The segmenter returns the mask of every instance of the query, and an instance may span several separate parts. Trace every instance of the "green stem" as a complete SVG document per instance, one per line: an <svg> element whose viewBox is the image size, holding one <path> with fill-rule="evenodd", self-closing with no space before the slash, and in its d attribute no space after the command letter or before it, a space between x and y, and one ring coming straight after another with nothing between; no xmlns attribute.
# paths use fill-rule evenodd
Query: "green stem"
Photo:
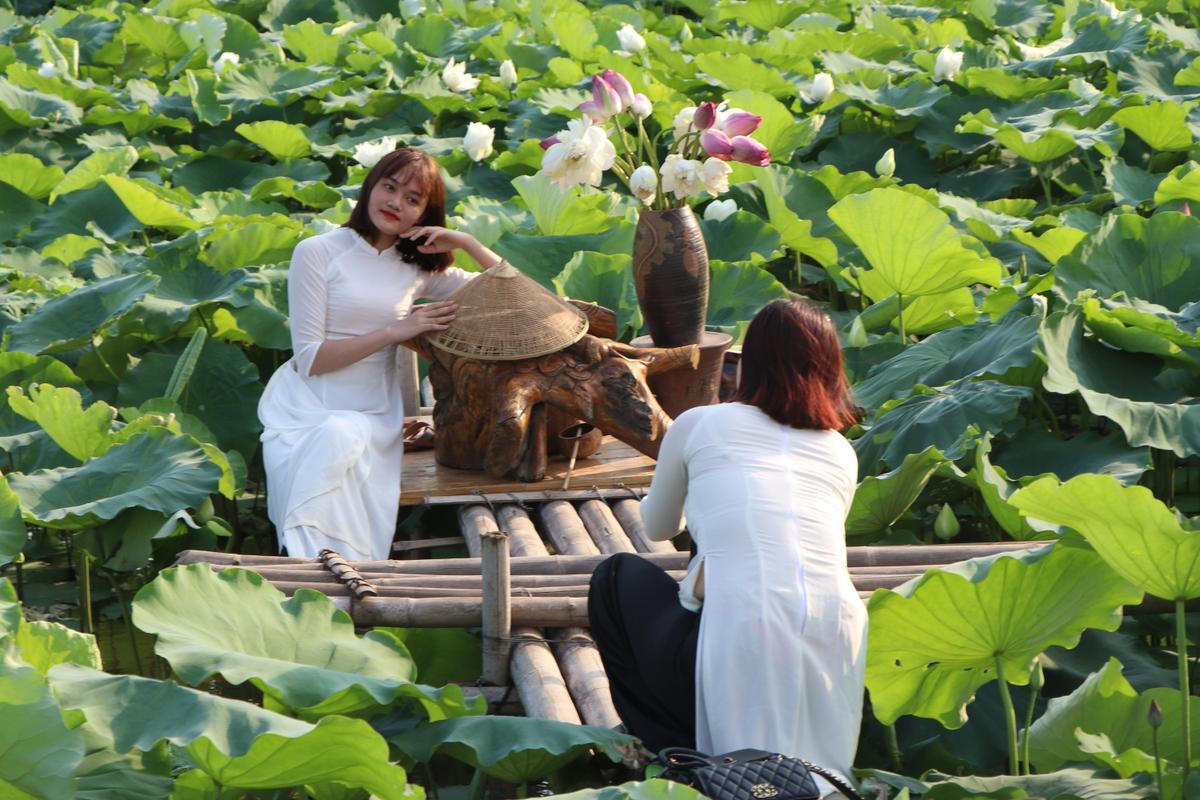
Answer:
<svg viewBox="0 0 1200 800"><path fill-rule="evenodd" d="M438 800L438 794L437 787L432 770L431 765L425 761L422 765L427 783L427 796L432 800Z"/></svg>
<svg viewBox="0 0 1200 800"><path fill-rule="evenodd" d="M1179 598L1176 602L1176 631L1178 658L1179 681L1182 709L1182 730L1184 755L1182 785L1186 787L1190 770L1192 747L1191 736L1190 681L1187 648L1187 637L1185 611L1185 601Z"/></svg>
<svg viewBox="0 0 1200 800"><path fill-rule="evenodd" d="M113 574L106 572L106 576L119 602L125 630L129 639L131 652L134 660L137 674L149 677L142 663L136 641L136 630L132 624L131 609L128 596L120 585L119 581Z"/></svg>
<svg viewBox="0 0 1200 800"><path fill-rule="evenodd" d="M1045 411L1049 425L1055 433L1060 433L1056 416L1040 391L1034 391L1041 408Z"/></svg>
<svg viewBox="0 0 1200 800"><path fill-rule="evenodd" d="M111 366L104 357L96 343L96 339L93 339L91 344L93 352L99 362L108 374L113 378L114 382L119 384L121 380L117 375Z"/></svg>
<svg viewBox="0 0 1200 800"><path fill-rule="evenodd" d="M997 678L1005 715L1010 757L1010 775L1020 775L1018 757L1016 715L1009 688L1005 679L1003 669L1002 657L997 652L995 659Z"/></svg>
<svg viewBox="0 0 1200 800"><path fill-rule="evenodd" d="M1159 754L1157 731L1157 727L1151 726L1153 751L1155 760L1156 782L1158 790L1158 794L1159 798L1165 798L1163 781L1162 764Z"/></svg>
<svg viewBox="0 0 1200 800"><path fill-rule="evenodd" d="M1038 691L1032 689L1024 722L1024 736L1022 742L1023 770L1023 774L1028 775L1032 774L1030 759L1030 751L1029 732L1033 721ZM1036 662L1034 669L1037 669Z"/></svg>
<svg viewBox="0 0 1200 800"><path fill-rule="evenodd" d="M91 563L94 557L86 548L79 550L78 558L79 586L81 629L84 633L94 633L91 585Z"/></svg>
<svg viewBox="0 0 1200 800"><path fill-rule="evenodd" d="M639 141L646 160L652 165L656 173L659 173L660 166L655 149L651 144L645 131L642 118L638 118L637 121L639 137Z"/></svg>
<svg viewBox="0 0 1200 800"><path fill-rule="evenodd" d="M1035 171L1042 186L1045 197L1046 207L1046 212L1049 213L1053 206L1051 185L1048 177L1044 174L1040 168L1035 168Z"/></svg>
<svg viewBox="0 0 1200 800"><path fill-rule="evenodd" d="M899 746L896 728L894 724L884 725L885 733L885 740L891 768L895 772L900 773L903 769L903 764L901 751Z"/></svg>
<svg viewBox="0 0 1200 800"><path fill-rule="evenodd" d="M486 774L482 770L477 768L468 787L468 800L484 800L487 778Z"/></svg>
<svg viewBox="0 0 1200 800"><path fill-rule="evenodd" d="M902 345L906 345L906 334L903 317L903 296L898 291L897 296L898 307L897 310L897 324Z"/></svg>

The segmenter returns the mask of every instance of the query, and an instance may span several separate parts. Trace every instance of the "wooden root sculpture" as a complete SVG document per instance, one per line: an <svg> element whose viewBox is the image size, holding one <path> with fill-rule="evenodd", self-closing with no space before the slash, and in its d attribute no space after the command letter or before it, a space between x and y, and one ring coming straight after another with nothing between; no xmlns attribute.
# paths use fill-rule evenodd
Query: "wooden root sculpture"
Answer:
<svg viewBox="0 0 1200 800"><path fill-rule="evenodd" d="M639 348L589 334L563 350L538 357L511 361L483 361L451 353L431 345L422 336L407 343L430 361L429 377L434 391L435 458L444 466L485 471L493 478L535 482L546 476L548 437L556 437L559 430L548 430L548 419L583 420L651 457L656 457L661 440L671 421L647 387L646 375L677 368L695 368L699 352L695 345L673 348Z"/></svg>

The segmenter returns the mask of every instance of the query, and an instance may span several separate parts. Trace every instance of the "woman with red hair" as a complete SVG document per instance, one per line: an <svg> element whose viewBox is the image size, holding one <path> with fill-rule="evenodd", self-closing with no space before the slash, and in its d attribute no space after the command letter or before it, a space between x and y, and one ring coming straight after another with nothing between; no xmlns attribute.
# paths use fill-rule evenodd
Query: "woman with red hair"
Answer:
<svg viewBox="0 0 1200 800"><path fill-rule="evenodd" d="M866 611L847 572L844 523L857 482L857 456L839 430L852 422L855 409L848 393L836 331L825 313L803 300L778 300L761 309L746 330L735 402L691 409L678 416L664 439L650 490L641 506L647 536L662 541L678 534L684 514L697 551L681 584L637 555L620 554L602 563L593 576L589 598L590 623L609 677L614 704L628 728L653 751L670 746L692 747L712 755L753 747L802 758L849 776L858 739L864 686ZM819 779L824 792L833 787Z"/></svg>

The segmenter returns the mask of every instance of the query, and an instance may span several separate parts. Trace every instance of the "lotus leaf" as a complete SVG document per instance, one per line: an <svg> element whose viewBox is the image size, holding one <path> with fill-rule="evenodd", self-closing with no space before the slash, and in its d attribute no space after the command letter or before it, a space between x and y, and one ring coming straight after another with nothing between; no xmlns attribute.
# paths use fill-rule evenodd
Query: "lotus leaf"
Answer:
<svg viewBox="0 0 1200 800"><path fill-rule="evenodd" d="M24 89L19 87L6 78L0 78L0 118L5 117L17 126L28 128L39 128L47 124L75 125L79 123L82 115L78 106L57 96L43 92Z"/></svg>
<svg viewBox="0 0 1200 800"><path fill-rule="evenodd" d="M765 305L772 300L787 298L787 289L763 268L749 264L738 264L710 261L711 279L707 314L708 324L714 326L727 326L749 320Z"/></svg>
<svg viewBox="0 0 1200 800"><path fill-rule="evenodd" d="M626 341L639 333L644 325L634 286L629 276L632 259L629 255L608 255L587 251L579 251L567 264L559 275L554 278L554 287L557 294L589 302L593 302L616 312L618 337Z"/></svg>
<svg viewBox="0 0 1200 800"><path fill-rule="evenodd" d="M1135 54L1144 52L1147 42L1147 24L1139 19L1127 16L1117 20L1095 19L1078 31L1072 40L1063 47L1045 56L1020 62L1011 66L1040 75L1048 75L1067 64L1089 64L1100 61L1111 68L1118 68Z"/></svg>
<svg viewBox="0 0 1200 800"><path fill-rule="evenodd" d="M436 754L443 754L465 763L501 780L521 784L550 774L595 748L616 763L635 755L638 739L611 729L534 718L495 716L466 716L435 722L389 737L390 744L417 762L427 762Z"/></svg>
<svg viewBox="0 0 1200 800"><path fill-rule="evenodd" d="M87 716L87 726L112 739L117 752L148 751L164 739L184 749L201 770L223 787L246 790L280 788L329 782L364 788L384 800L414 800L403 769L388 763L386 743L363 721L336 716L323 719L315 725L262 709L245 702L223 698L167 682L138 677L110 675L66 663L52 668L49 680L63 708L80 710Z"/></svg>
<svg viewBox="0 0 1200 800"><path fill-rule="evenodd" d="M710 52L697 55L694 61L696 67L713 84L732 91L741 90L751 90L766 93L778 99L796 95L796 89L777 69L758 62L744 53Z"/></svg>
<svg viewBox="0 0 1200 800"><path fill-rule="evenodd" d="M1121 109L1112 117L1112 121L1135 133L1150 146L1158 150L1169 151L1186 150L1192 145L1193 137L1187 123L1189 109L1187 105L1174 100L1167 102L1153 102L1147 105L1130 106Z"/></svg>
<svg viewBox="0 0 1200 800"><path fill-rule="evenodd" d="M823 120L819 114L797 121L785 106L768 93L752 89L743 89L726 93L724 100L732 107L739 108L762 117L761 125L752 136L769 149L773 161L787 164L795 150L806 147L812 143Z"/></svg>
<svg viewBox="0 0 1200 800"><path fill-rule="evenodd" d="M200 225L185 214L183 210L161 198L157 194L135 180L113 175L104 175L102 179L119 198L133 216L144 225L174 231L185 231L197 229Z"/></svg>
<svg viewBox="0 0 1200 800"><path fill-rule="evenodd" d="M57 200L54 206L54 213L44 213L32 222L29 232L22 236L22 242L33 247L43 247L67 234L95 234L107 239L122 239L142 227L141 223L135 218L107 185L98 184L92 188L76 192Z"/></svg>
<svg viewBox="0 0 1200 800"><path fill-rule="evenodd" d="M792 204L797 195L810 199L818 189L828 202L819 209L819 214L828 229L834 228L827 215L828 208L834 201L826 189L814 180L798 176L795 172L779 167L774 166L760 169L756 184L762 193L769 221L778 232L783 243L797 252L805 254L827 268L836 267L838 254L837 248L833 241L814 234L815 220L807 217L812 211L799 212L793 209ZM810 183L814 191L808 192L798 192L799 184Z"/></svg>
<svg viewBox="0 0 1200 800"><path fill-rule="evenodd" d="M277 159L282 160L306 157L311 153L311 142L301 126L274 120L253 123L244 123L237 126L236 132L261 147Z"/></svg>
<svg viewBox="0 0 1200 800"><path fill-rule="evenodd" d="M1174 601L1200 597L1200 533L1185 529L1171 510L1143 486L1125 486L1109 475L1083 474L1062 483L1053 478L1043 478L1016 492L1009 500L1022 513L1072 528L1081 533L1118 574L1142 590L1161 598Z"/></svg>
<svg viewBox="0 0 1200 800"><path fill-rule="evenodd" d="M920 781L900 776L891 776L878 770L871 772L889 784L915 790L922 800L1037 800L1148 800L1159 796L1150 776L1140 776L1137 780L1113 779L1107 771L1098 771L1075 767L1042 775L981 777L945 775L934 770L925 774Z"/></svg>
<svg viewBox="0 0 1200 800"><path fill-rule="evenodd" d="M0 156L0 180L9 184L30 198L41 201L60 183L64 174L62 168L55 165L46 165L38 157L25 153L11 153Z"/></svg>
<svg viewBox="0 0 1200 800"><path fill-rule="evenodd" d="M1162 206L1177 200L1181 201L1200 202L1200 169L1196 169L1196 165L1190 161L1172 170L1162 179L1153 195L1155 205Z"/></svg>
<svg viewBox="0 0 1200 800"><path fill-rule="evenodd" d="M131 146L95 151L70 169L50 193L50 202L54 203L58 197L91 187L101 182L105 175L126 175L139 158L137 150Z"/></svg>
<svg viewBox="0 0 1200 800"><path fill-rule="evenodd" d="M935 447L929 447L920 453L907 455L897 468L879 475L869 475L859 484L845 522L845 534L853 544L868 544L883 537L919 496L930 479L946 459Z"/></svg>
<svg viewBox="0 0 1200 800"><path fill-rule="evenodd" d="M1118 158L1104 160L1103 169L1104 176L1108 187L1118 202L1135 206L1150 202L1154 199L1157 188L1163 180L1163 176L1149 173Z"/></svg>
<svg viewBox="0 0 1200 800"><path fill-rule="evenodd" d="M888 83L876 88L871 88L850 83L841 83L838 87L839 91L853 99L859 100L875 111L890 116L921 116L948 94L946 89L922 80L913 80L896 87Z"/></svg>
<svg viewBox="0 0 1200 800"><path fill-rule="evenodd" d="M0 567L11 563L23 550L27 542L28 532L23 521L18 498L11 490L4 475L0 475Z"/></svg>
<svg viewBox="0 0 1200 800"><path fill-rule="evenodd" d="M719 261L761 263L772 260L779 255L780 236L770 225L754 214L740 210L722 220L698 219L705 240L710 260Z"/></svg>
<svg viewBox="0 0 1200 800"><path fill-rule="evenodd" d="M114 517L125 508L141 506L169 515L182 508L197 507L210 494L216 491L221 472L188 437L175 436L162 429L154 429L127 443L116 446L79 467L42 470L28 474L9 474L9 485L19 498L26 520L58 529L75 529L91 526Z"/></svg>
<svg viewBox="0 0 1200 800"><path fill-rule="evenodd" d="M1037 532L1048 530L1054 531L1056 527L1034 519L1024 520L1008 500L1017 487L1010 482L1004 469L993 464L990 458L993 436L989 433L983 435L976 444L974 469L967 476L973 478L990 513L1005 533L1017 540L1029 540L1047 538Z"/></svg>
<svg viewBox="0 0 1200 800"><path fill-rule="evenodd" d="M14 240L33 222L45 214L47 207L44 203L33 200L18 189L0 181L0 240L5 242Z"/></svg>
<svg viewBox="0 0 1200 800"><path fill-rule="evenodd" d="M1019 685L1027 685L1033 659L1050 646L1074 646L1085 628L1115 629L1120 623L1120 606L1140 601L1141 592L1125 582L1098 554L1076 543L1062 541L1042 548L970 560L942 569L934 569L893 591L877 590L869 602L871 631L865 677L876 717L888 724L905 713L936 719L948 728L957 728L967 720L966 707L979 687L997 678Z"/></svg>
<svg viewBox="0 0 1200 800"><path fill-rule="evenodd" d="M347 42L340 36L328 31L326 27L310 19L305 18L292 25L286 26L283 31L283 37L288 49L300 56L304 63L326 64L336 64L347 49Z"/></svg>
<svg viewBox="0 0 1200 800"><path fill-rule="evenodd" d="M619 785L593 789L585 789L563 794L555 795L562 800L699 800L705 796L686 785L672 781L654 778L643 781L626 782Z"/></svg>
<svg viewBox="0 0 1200 800"><path fill-rule="evenodd" d="M525 274L548 288L553 288L553 279L562 272L568 262L580 251L592 251L616 255L631 253L635 234L635 225L623 222L608 227L604 233L555 236L532 236L514 233L504 233L492 246L495 251L516 265Z"/></svg>
<svg viewBox="0 0 1200 800"><path fill-rule="evenodd" d="M1102 301L1093 297L1083 300L1081 305L1087 329L1104 341L1123 351L1153 354L1176 364L1200 370L1200 303L1191 303L1176 313L1135 298L1128 306L1120 301Z"/></svg>
<svg viewBox="0 0 1200 800"><path fill-rule="evenodd" d="M1061 480L1067 480L1080 474L1093 473L1112 475L1125 485L1134 485L1150 466L1150 453L1147 447L1130 447L1121 435L1114 432L1107 435L1088 430L1075 435L1068 440L1059 435L1037 428L1027 428L997 443L991 461L1013 478L1053 474Z"/></svg>
<svg viewBox="0 0 1200 800"><path fill-rule="evenodd" d="M153 290L142 299L136 308L136 318L146 331L158 337L165 337L187 322L194 311L218 303L235 306L246 303L237 290L249 281L248 272L238 269L221 274L196 262L183 269L165 270L158 272L160 280Z"/></svg>
<svg viewBox="0 0 1200 800"><path fill-rule="evenodd" d="M45 675L52 666L61 663L72 663L97 669L101 668L101 656L94 636L76 631L58 623L43 621L30 622L25 620L14 588L7 578L0 580L0 638L7 638L16 645L22 662Z"/></svg>
<svg viewBox="0 0 1200 800"><path fill-rule="evenodd" d="M243 65L223 76L217 96L221 102L232 104L235 113L248 110L260 104L270 106L286 106L298 99L311 96L318 97L338 79L337 73L331 70L308 67L293 67L268 61L255 61Z"/></svg>
<svg viewBox="0 0 1200 800"><path fill-rule="evenodd" d="M10 328L9 350L35 354L52 350L71 349L88 340L96 330L121 314L157 285L158 277L146 273L116 276L96 281L64 295L54 298Z"/></svg>
<svg viewBox="0 0 1200 800"><path fill-rule="evenodd" d="M369 716L401 700L417 701L432 720L480 711L475 704L466 701L457 685L436 690L413 683L414 667L405 647L389 634L377 631L356 637L351 619L319 592L301 591L289 599L255 573L237 569L215 574L208 565L200 564L166 570L137 594L134 601L134 624L157 637L156 650L183 680L196 686L217 673L234 685L250 680L275 707L308 720L335 714ZM237 619L231 621L223 609L239 607Z"/></svg>
<svg viewBox="0 0 1200 800"><path fill-rule="evenodd" d="M581 195L577 186L565 191L552 184L543 173L533 176L523 176L513 179L512 183L537 223L539 232L550 236L600 233L609 229L610 221L604 209L610 199L604 194Z"/></svg>
<svg viewBox="0 0 1200 800"><path fill-rule="evenodd" d="M10 386L7 391L9 407L16 413L36 423L64 450L81 462L102 454L108 450L112 443L110 431L115 415L114 410L105 403L97 401L84 410L80 393L71 387L56 387L49 384L34 384L27 387L28 396L18 387Z"/></svg>
<svg viewBox="0 0 1200 800"><path fill-rule="evenodd" d="M1074 250L1079 243L1087 237L1086 232L1070 227L1058 227L1048 229L1041 234L1035 235L1027 231L1015 230L1012 235L1018 241L1034 249L1051 264L1057 263L1061 258Z"/></svg>

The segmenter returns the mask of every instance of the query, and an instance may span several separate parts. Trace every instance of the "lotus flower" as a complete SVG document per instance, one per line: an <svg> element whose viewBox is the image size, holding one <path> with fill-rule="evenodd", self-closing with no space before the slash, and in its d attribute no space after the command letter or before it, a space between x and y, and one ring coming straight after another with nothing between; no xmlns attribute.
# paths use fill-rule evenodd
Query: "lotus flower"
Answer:
<svg viewBox="0 0 1200 800"><path fill-rule="evenodd" d="M442 81L450 91L458 93L465 93L473 90L478 86L480 81L466 73L466 63L457 64L453 56L442 72Z"/></svg>
<svg viewBox="0 0 1200 800"><path fill-rule="evenodd" d="M556 134L539 141L539 146L544 150L548 150L551 146L560 142L560 137Z"/></svg>
<svg viewBox="0 0 1200 800"><path fill-rule="evenodd" d="M933 76L935 81L952 80L956 77L962 66L963 52L953 50L949 46L945 46L938 53L934 67Z"/></svg>
<svg viewBox="0 0 1200 800"><path fill-rule="evenodd" d="M632 192L644 205L651 205L657 193L658 177L653 168L648 165L641 165L631 174L629 184Z"/></svg>
<svg viewBox="0 0 1200 800"><path fill-rule="evenodd" d="M661 172L662 187L664 192L672 192L679 200L699 195L704 188L702 165L697 161L683 158L677 154L669 154L663 164Z"/></svg>
<svg viewBox="0 0 1200 800"><path fill-rule="evenodd" d="M359 143L355 146L353 158L358 163L368 169L372 167L384 156L395 150L397 145L397 138L393 136L386 136L377 140Z"/></svg>
<svg viewBox="0 0 1200 800"><path fill-rule="evenodd" d="M696 107L688 106L680 110L676 115L673 122L673 134L676 142L681 141L686 134L693 130L693 119L697 110Z"/></svg>
<svg viewBox="0 0 1200 800"><path fill-rule="evenodd" d="M613 87L602 76L594 76L592 80L592 99L579 105L578 110L590 117L593 123L602 123L622 110L621 98Z"/></svg>
<svg viewBox="0 0 1200 800"><path fill-rule="evenodd" d="M583 182L596 187L601 183L604 171L612 167L616 154L615 149L603 129L592 124L588 117L568 122L568 129L557 134L559 141L549 147L543 155L542 168L553 184L565 189Z"/></svg>
<svg viewBox="0 0 1200 800"><path fill-rule="evenodd" d="M222 52L213 63L213 70L215 74L220 75L228 68L238 66L240 59L239 54L232 52Z"/></svg>
<svg viewBox="0 0 1200 800"><path fill-rule="evenodd" d="M477 162L493 153L494 130L489 126L483 123L473 122L468 125L463 141L463 147L467 154L472 160Z"/></svg>
<svg viewBox="0 0 1200 800"><path fill-rule="evenodd" d="M703 219L711 221L722 221L737 211L737 203L732 199L725 200L715 200L709 203L704 212Z"/></svg>
<svg viewBox="0 0 1200 800"><path fill-rule="evenodd" d="M615 91L620 100L621 106L621 110L625 110L632 106L635 99L635 95L631 85L627 79L620 73L610 68L605 70L600 77Z"/></svg>
<svg viewBox="0 0 1200 800"><path fill-rule="evenodd" d="M879 177L891 177L894 173L896 164L894 148L889 148L876 163L874 166L874 170Z"/></svg>
<svg viewBox="0 0 1200 800"><path fill-rule="evenodd" d="M631 52L637 52L643 50L646 46L645 39L630 24L626 24L617 31L617 37L622 49Z"/></svg>
<svg viewBox="0 0 1200 800"><path fill-rule="evenodd" d="M499 69L499 79L502 84L507 87L515 86L518 82L518 77L515 66L511 59L502 62Z"/></svg>
<svg viewBox="0 0 1200 800"><path fill-rule="evenodd" d="M701 134L700 141L701 146L708 155L727 162L732 159L733 147L731 140L718 129L708 129Z"/></svg>
<svg viewBox="0 0 1200 800"><path fill-rule="evenodd" d="M767 166L770 162L770 154L768 149L758 141L748 136L738 135L731 138L732 152L732 159L744 163L754 166Z"/></svg>
<svg viewBox="0 0 1200 800"><path fill-rule="evenodd" d="M37 70L37 74L42 77L47 78L54 77L58 72L56 67L51 61L43 61Z"/></svg>
<svg viewBox="0 0 1200 800"><path fill-rule="evenodd" d="M644 119L652 114L652 104L645 94L640 93L636 93L630 106L630 110L634 116L640 119Z"/></svg>
<svg viewBox="0 0 1200 800"><path fill-rule="evenodd" d="M717 104L710 101L705 101L698 106L692 120L692 124L695 129L699 131L706 131L713 126L717 119Z"/></svg>
<svg viewBox="0 0 1200 800"><path fill-rule="evenodd" d="M822 103L830 97L834 91L834 82L832 76L826 72L822 72L814 76L810 90L810 97L814 103Z"/></svg>
<svg viewBox="0 0 1200 800"><path fill-rule="evenodd" d="M701 176L706 190L710 195L717 196L730 190L728 177L733 170L725 161L715 158L709 158L702 165Z"/></svg>
<svg viewBox="0 0 1200 800"><path fill-rule="evenodd" d="M406 20L410 20L421 14L426 10L423 0L400 0L399 7L402 17Z"/></svg>
<svg viewBox="0 0 1200 800"><path fill-rule="evenodd" d="M748 136L756 130L761 125L762 117L736 108L725 111L719 118L718 125L725 134L731 137L740 136Z"/></svg>

